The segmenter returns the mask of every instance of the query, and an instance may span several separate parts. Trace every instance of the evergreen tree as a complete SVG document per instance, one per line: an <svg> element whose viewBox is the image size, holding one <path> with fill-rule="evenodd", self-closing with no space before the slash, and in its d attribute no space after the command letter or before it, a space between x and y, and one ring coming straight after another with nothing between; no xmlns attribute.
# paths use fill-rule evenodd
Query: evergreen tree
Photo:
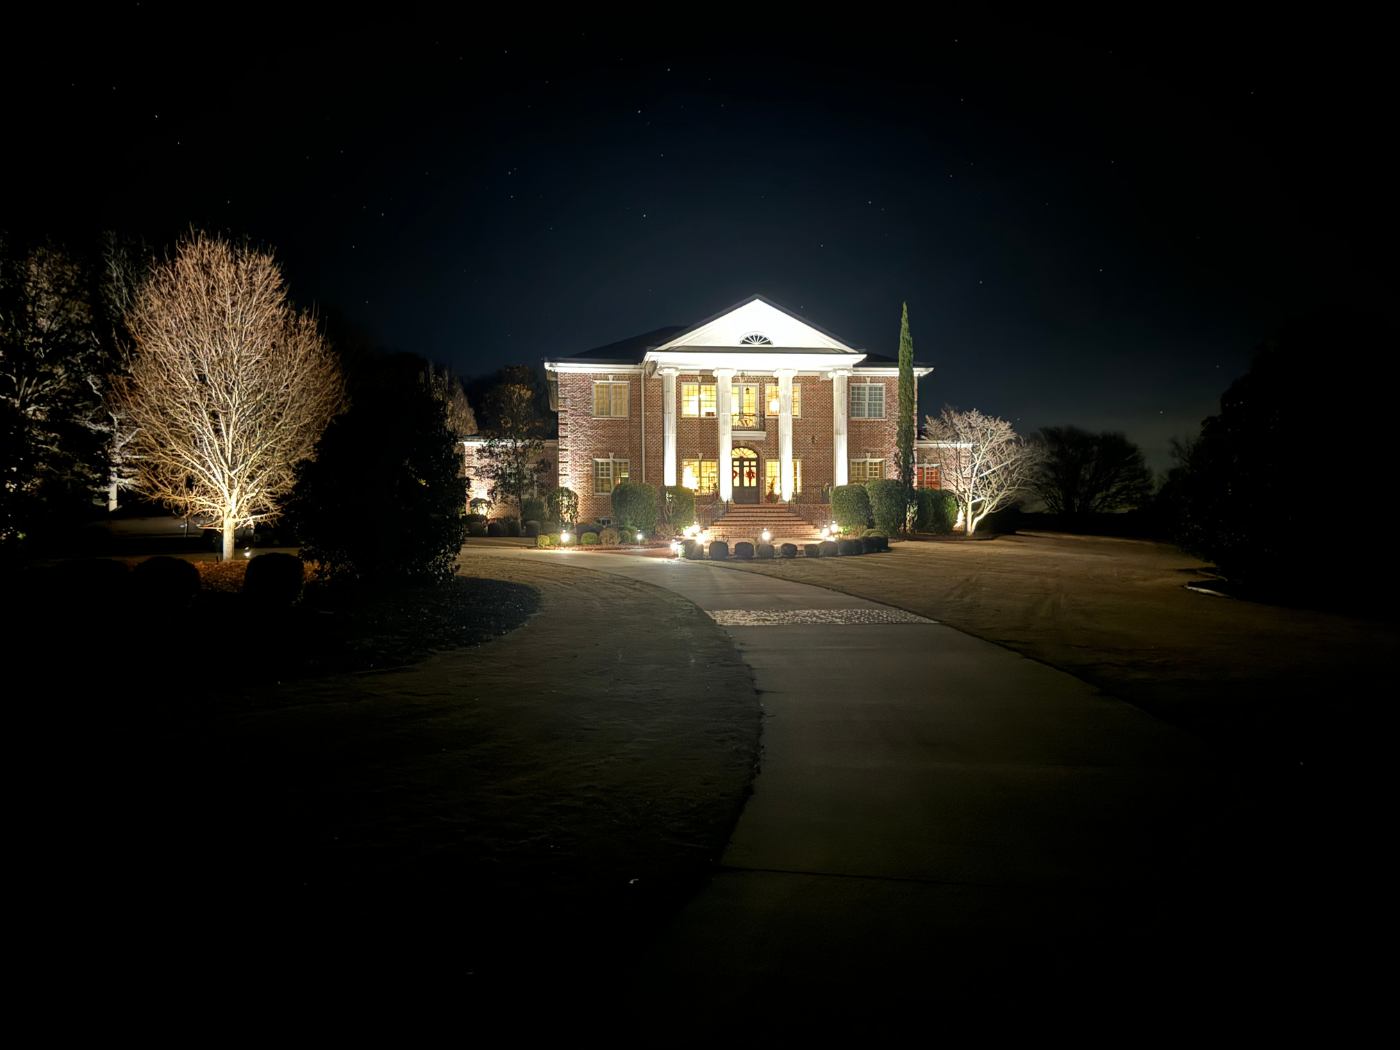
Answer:
<svg viewBox="0 0 1400 1050"><path fill-rule="evenodd" d="M913 344L909 324L908 306L904 303L902 313L899 342L898 362L899 382L899 415L897 432L896 470L898 479L911 496L914 485L914 452L916 417L916 392L913 368Z"/></svg>

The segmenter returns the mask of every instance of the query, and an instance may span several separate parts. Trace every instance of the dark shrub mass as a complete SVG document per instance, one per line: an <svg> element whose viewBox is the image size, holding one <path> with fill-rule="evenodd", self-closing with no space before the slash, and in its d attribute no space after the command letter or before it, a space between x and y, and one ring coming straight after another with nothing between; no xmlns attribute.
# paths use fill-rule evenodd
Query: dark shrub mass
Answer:
<svg viewBox="0 0 1400 1050"><path fill-rule="evenodd" d="M865 549L862 540L858 539L842 539L838 541L838 551L840 555L845 556L863 554Z"/></svg>
<svg viewBox="0 0 1400 1050"><path fill-rule="evenodd" d="M522 501L520 518L527 523L531 521L540 522L547 516L547 511L545 501L538 497L527 497Z"/></svg>
<svg viewBox="0 0 1400 1050"><path fill-rule="evenodd" d="M537 520L528 520L524 522L523 531L523 536L531 538L538 537L541 533L541 522Z"/></svg>
<svg viewBox="0 0 1400 1050"><path fill-rule="evenodd" d="M825 540L820 545L820 552L822 557L835 557L840 553L837 542L830 540Z"/></svg>
<svg viewBox="0 0 1400 1050"><path fill-rule="evenodd" d="M520 521L515 518L507 518L505 521L505 531L507 536L512 537L520 537L522 533L522 529Z"/></svg>
<svg viewBox="0 0 1400 1050"><path fill-rule="evenodd" d="M792 543L782 543L779 548L779 553L782 558L795 558L797 554L797 546Z"/></svg>
<svg viewBox="0 0 1400 1050"><path fill-rule="evenodd" d="M809 543L804 545L804 556L809 558L816 557L820 557L822 553L822 544L818 543Z"/></svg>
<svg viewBox="0 0 1400 1050"><path fill-rule="evenodd" d="M709 548L709 558L713 560L727 560L729 556L729 549L728 544L724 541L717 540L710 543Z"/></svg>
<svg viewBox="0 0 1400 1050"><path fill-rule="evenodd" d="M249 562L243 582L242 593L252 602L269 607L289 607L301 598L304 581L304 567L300 558L289 554L273 552L256 556Z"/></svg>
<svg viewBox="0 0 1400 1050"><path fill-rule="evenodd" d="M863 485L853 484L837 486L832 490L832 517L846 531L862 531L870 525L870 516L871 510L868 492Z"/></svg>
<svg viewBox="0 0 1400 1050"><path fill-rule="evenodd" d="M502 537L507 535L505 519L495 519L487 522L487 527L486 534L491 537Z"/></svg>
<svg viewBox="0 0 1400 1050"><path fill-rule="evenodd" d="M695 522L695 493L685 486L668 486L662 488L659 495L659 509L661 513L661 520L673 533L680 532Z"/></svg>
<svg viewBox="0 0 1400 1050"><path fill-rule="evenodd" d="M164 609L182 609L188 607L200 590L201 584L199 572L191 562L167 556L159 556L145 560L137 565L132 573L133 587L137 600L147 605Z"/></svg>
<svg viewBox="0 0 1400 1050"><path fill-rule="evenodd" d="M772 544L761 542L755 545L754 552L754 556L759 559L772 559L774 556L774 548Z"/></svg>
<svg viewBox="0 0 1400 1050"><path fill-rule="evenodd" d="M693 560L703 558L704 554L703 548L699 541L692 539L685 539L682 543L682 548L683 554L686 559Z"/></svg>
<svg viewBox="0 0 1400 1050"><path fill-rule="evenodd" d="M469 536L481 537L487 535L489 526L488 522L482 520L467 523L467 531Z"/></svg>
<svg viewBox="0 0 1400 1050"><path fill-rule="evenodd" d="M884 537L876 535L869 535L862 537L859 541L862 546L864 554L876 553L884 549L883 544L887 543Z"/></svg>
<svg viewBox="0 0 1400 1050"><path fill-rule="evenodd" d="M733 553L735 558L747 560L751 560L754 556L754 545L747 541L739 541L735 543Z"/></svg>
<svg viewBox="0 0 1400 1050"><path fill-rule="evenodd" d="M350 408L330 423L318 443L315 457L298 466L296 485L287 506L289 520L302 541L302 557L321 564L330 575L347 579L387 581L442 580L451 577L468 528L458 446L448 425L445 406L421 380L422 360L411 355L393 355L360 360L350 383Z"/></svg>

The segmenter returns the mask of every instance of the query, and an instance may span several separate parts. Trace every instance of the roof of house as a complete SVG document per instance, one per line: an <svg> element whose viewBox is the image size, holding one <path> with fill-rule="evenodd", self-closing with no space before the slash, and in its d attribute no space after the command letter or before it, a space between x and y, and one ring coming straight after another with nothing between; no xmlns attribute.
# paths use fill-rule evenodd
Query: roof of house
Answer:
<svg viewBox="0 0 1400 1050"><path fill-rule="evenodd" d="M667 326L575 354L564 356L562 360L579 360L596 361L600 363L615 363L636 364L640 362L647 351L667 341L685 330L685 326Z"/></svg>

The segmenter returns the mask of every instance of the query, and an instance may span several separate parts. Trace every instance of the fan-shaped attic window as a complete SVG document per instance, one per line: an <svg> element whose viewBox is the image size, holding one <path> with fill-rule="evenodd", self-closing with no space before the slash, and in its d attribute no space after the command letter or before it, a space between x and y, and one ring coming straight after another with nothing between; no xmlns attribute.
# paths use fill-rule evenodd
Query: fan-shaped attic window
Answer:
<svg viewBox="0 0 1400 1050"><path fill-rule="evenodd" d="M751 346L769 346L773 345L771 340L766 335L756 332L745 335L740 341L740 345Z"/></svg>

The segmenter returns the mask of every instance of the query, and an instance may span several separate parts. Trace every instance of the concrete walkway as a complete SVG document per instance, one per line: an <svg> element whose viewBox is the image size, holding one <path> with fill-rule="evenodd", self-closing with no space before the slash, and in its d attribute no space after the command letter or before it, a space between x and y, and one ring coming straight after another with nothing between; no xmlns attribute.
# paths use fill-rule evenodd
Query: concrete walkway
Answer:
<svg viewBox="0 0 1400 1050"><path fill-rule="evenodd" d="M687 906L636 976L636 999L667 1015L686 1010L715 1028L794 1016L793 1010L853 1018L872 1007L908 1009L975 996L1073 993L1123 984L1144 993L1188 961L1202 976L1202 958L1228 947L1209 903L1219 879L1218 827L1237 790L1203 747L1179 731L1063 673L931 621L918 621L872 602L828 590L708 564L590 554L586 566L668 588L716 615L754 670L766 710L761 770L714 879ZM734 610L786 610L753 619Z"/></svg>

